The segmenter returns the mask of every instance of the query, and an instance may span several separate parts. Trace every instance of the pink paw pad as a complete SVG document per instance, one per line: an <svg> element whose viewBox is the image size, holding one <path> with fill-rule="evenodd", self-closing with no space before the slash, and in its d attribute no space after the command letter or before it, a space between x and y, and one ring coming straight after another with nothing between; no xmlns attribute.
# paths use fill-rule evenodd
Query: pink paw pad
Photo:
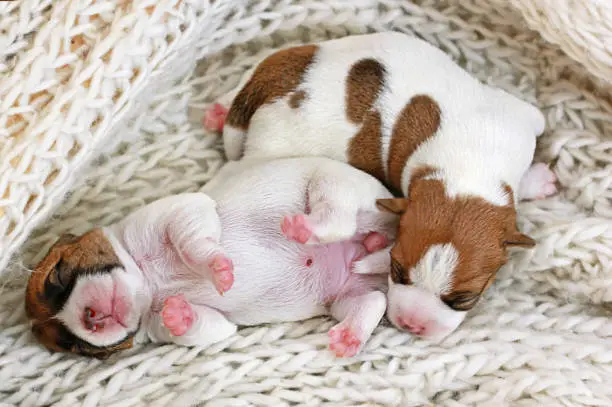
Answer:
<svg viewBox="0 0 612 407"><path fill-rule="evenodd" d="M358 353L361 347L361 341L351 329L338 326L331 329L328 334L330 341L329 347L332 352L334 352L336 357L353 357Z"/></svg>
<svg viewBox="0 0 612 407"><path fill-rule="evenodd" d="M532 199L536 200L543 199L556 193L557 193L557 185L556 187L557 178L553 171L544 163L535 163L531 167L521 182L521 186L523 191L523 195L528 199Z"/></svg>
<svg viewBox="0 0 612 407"><path fill-rule="evenodd" d="M222 132L228 112L228 109L222 105L217 103L210 108L206 111L202 120L202 123L205 129L217 132Z"/></svg>
<svg viewBox="0 0 612 407"><path fill-rule="evenodd" d="M307 242L312 237L313 233L311 228L304 214L299 214L297 215L289 215L285 216L281 222L281 231L289 240L293 240L303 244Z"/></svg>
<svg viewBox="0 0 612 407"><path fill-rule="evenodd" d="M388 244L388 240L385 236L380 233L376 232L371 232L364 238L363 244L368 253L372 253L384 249Z"/></svg>
<svg viewBox="0 0 612 407"><path fill-rule="evenodd" d="M232 261L228 258L222 255L216 255L209 264L209 267L213 274L213 282L218 292L222 295L230 289L234 282L234 276L233 271L234 269Z"/></svg>
<svg viewBox="0 0 612 407"><path fill-rule="evenodd" d="M194 319L194 315L190 305L185 299L183 295L178 295L169 297L164 302L164 306L161 312L162 320L163 324L170 332L174 336L182 336L191 328Z"/></svg>

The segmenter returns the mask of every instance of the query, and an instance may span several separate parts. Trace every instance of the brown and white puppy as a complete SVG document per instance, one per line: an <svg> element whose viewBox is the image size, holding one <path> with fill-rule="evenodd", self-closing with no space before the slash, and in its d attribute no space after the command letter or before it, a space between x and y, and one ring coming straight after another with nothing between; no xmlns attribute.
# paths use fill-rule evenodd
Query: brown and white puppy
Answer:
<svg viewBox="0 0 612 407"><path fill-rule="evenodd" d="M281 50L263 60L236 94L226 118L219 106L207 113L207 125L217 128L224 118L223 138L228 159L235 160L244 157L270 159L295 156L325 156L348 163L375 176L401 197L377 201L380 209L401 215L398 239L391 252L389 315L394 324L415 334L433 339L443 337L455 329L493 281L498 270L507 261L509 248L534 246L534 240L517 230L515 200L542 198L556 192L554 175L545 164L532 164L537 137L544 131L544 117L538 109L506 92L482 84L457 65L443 52L423 41L400 33L388 32L355 36Z"/></svg>
<svg viewBox="0 0 612 407"><path fill-rule="evenodd" d="M80 237L68 236L57 242L31 275L26 292L26 306L35 336L49 349L103 358L147 338L154 342L170 342L185 346L205 346L227 338L236 332L237 326L308 319L320 315L331 315L340 322L329 331L329 347L338 357L351 357L359 352L385 313L389 249L397 229L398 217L376 210L375 199L393 197L374 177L343 163L320 156L269 161L247 160L228 163L205 187L206 193L187 193L166 197L144 206L115 224L89 232ZM351 272L356 267L364 271L363 275Z"/></svg>

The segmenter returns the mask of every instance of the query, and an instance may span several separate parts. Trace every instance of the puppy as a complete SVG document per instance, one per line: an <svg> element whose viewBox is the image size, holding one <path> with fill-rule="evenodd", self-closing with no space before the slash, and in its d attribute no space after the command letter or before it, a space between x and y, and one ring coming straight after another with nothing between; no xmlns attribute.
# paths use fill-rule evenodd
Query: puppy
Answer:
<svg viewBox="0 0 612 407"><path fill-rule="evenodd" d="M356 355L385 313L389 250L397 228L397 217L377 210L375 201L393 196L376 179L343 163L315 157L262 162L247 160L226 165L201 193L181 194L153 202L110 227L95 229L79 237L67 236L59 240L31 275L26 292L26 307L34 335L49 349L105 358L115 352L131 347L135 339L205 346L228 337L236 331L236 326L299 320L329 313L340 322L329 331L330 348L339 358ZM350 273L356 267L365 274Z"/></svg>
<svg viewBox="0 0 612 407"><path fill-rule="evenodd" d="M501 90L483 85L457 65L443 52L423 41L400 33L388 32L355 36L281 50L263 60L239 89L227 113L219 104L205 116L208 127L223 128L223 141L229 159L250 158L270 159L295 156L325 156L351 165L367 172L385 183L399 197L377 201L380 209L401 216L398 237L390 256L389 317L397 327L431 339L442 338L456 328L494 280L498 269L507 262L509 248L534 246L535 240L517 230L515 203L518 199L543 198L556 192L554 174L543 163L531 165L538 135L544 130L545 120L538 109Z"/></svg>

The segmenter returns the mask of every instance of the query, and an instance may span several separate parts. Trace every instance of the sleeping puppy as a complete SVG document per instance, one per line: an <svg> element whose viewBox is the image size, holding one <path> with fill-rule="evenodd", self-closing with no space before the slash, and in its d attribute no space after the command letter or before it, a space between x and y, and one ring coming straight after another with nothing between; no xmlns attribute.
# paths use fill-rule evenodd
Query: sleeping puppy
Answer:
<svg viewBox="0 0 612 407"><path fill-rule="evenodd" d="M532 165L537 136L544 130L545 120L538 109L501 90L483 85L458 66L443 52L423 41L400 33L389 32L355 36L281 50L263 60L239 88L228 113L219 104L205 114L208 128L223 129L223 141L229 159L250 158L270 159L295 156L325 156L351 165L367 172L386 184L399 197L378 200L379 209L401 216L398 237L388 259L390 266L389 317L396 326L420 336L435 339L446 335L456 328L494 280L498 269L507 262L509 249L534 246L535 240L517 230L515 203L518 199L543 198L556 192L554 174L543 163Z"/></svg>
<svg viewBox="0 0 612 407"><path fill-rule="evenodd" d="M343 163L324 158L302 158L260 162L249 160L227 164L206 187L204 193L179 194L151 203L112 226L95 229L81 236L66 236L58 241L31 275L26 292L26 307L34 335L48 349L104 358L115 352L131 347L135 339L203 346L219 341L233 334L237 326L306 319L314 316L330 314L340 322L329 331L330 348L338 356L351 357L359 351L385 313L389 250L397 225L397 217L376 210L375 200L390 198L391 194L374 178ZM356 267L365 274L350 273Z"/></svg>

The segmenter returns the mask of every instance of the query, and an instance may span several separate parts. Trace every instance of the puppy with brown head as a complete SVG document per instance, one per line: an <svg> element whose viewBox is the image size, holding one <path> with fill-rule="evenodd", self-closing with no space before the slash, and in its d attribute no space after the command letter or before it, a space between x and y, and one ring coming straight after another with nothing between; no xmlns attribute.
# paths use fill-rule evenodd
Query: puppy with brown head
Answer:
<svg viewBox="0 0 612 407"><path fill-rule="evenodd" d="M469 310L474 307L485 291L493 282L499 268L508 261L508 249L520 247L525 248L533 247L536 243L533 239L517 230L513 193L508 186L499 189L506 191L507 205L495 205L478 196L449 196L443 181L436 177L434 169L424 169L413 174L408 197L377 201L381 210L400 215L400 225L398 237L391 253L391 266L388 317L395 325L418 335L433 339L442 338L459 325Z"/></svg>
<svg viewBox="0 0 612 407"><path fill-rule="evenodd" d="M207 287L206 295L212 296L228 290L233 281L231 270L224 262L223 251L214 243L219 239L220 227L213 200L203 194L185 194L157 201L131 214L120 222L105 228L96 228L80 236L65 235L56 242L32 273L27 284L25 303L27 315L31 319L33 335L47 348L54 351L69 352L103 359L118 351L132 347L137 335L159 342L189 342L187 337L173 338L174 327L171 315L166 321L162 314L168 308L165 301L176 293L191 285L190 279L197 278ZM236 328L221 324L218 331L225 333ZM221 264L219 271L209 264L213 260Z"/></svg>
<svg viewBox="0 0 612 407"><path fill-rule="evenodd" d="M248 158L268 159L295 156L324 156L348 163L378 178L401 199L379 201L379 208L402 216L396 245L389 260L393 268L388 311L391 321L398 327L427 338L441 338L454 330L493 281L497 271L507 260L508 248L533 246L535 241L517 230L515 203L517 199L543 198L556 192L554 174L543 164L532 165L537 137L544 131L545 119L537 108L504 91L487 86L468 74L440 50L422 40L400 33L387 32L353 36L280 51L261 62L237 94L229 110L222 133L229 159ZM292 56L296 53L301 56L295 64ZM291 81L278 81L283 76L291 77Z"/></svg>

